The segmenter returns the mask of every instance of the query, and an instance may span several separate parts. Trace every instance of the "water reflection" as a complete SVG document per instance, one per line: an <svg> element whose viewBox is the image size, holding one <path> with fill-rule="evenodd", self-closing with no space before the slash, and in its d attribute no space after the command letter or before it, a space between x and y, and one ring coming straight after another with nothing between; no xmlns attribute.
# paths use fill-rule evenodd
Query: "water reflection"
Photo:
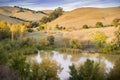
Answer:
<svg viewBox="0 0 120 80"><path fill-rule="evenodd" d="M54 60L59 64L56 64L62 68L62 71L58 73L58 75L60 78L60 80L66 80L70 77L69 72L70 71L69 68L70 65L75 64L76 65L84 63L87 59L93 60L93 61L101 63L105 65L105 71L108 72L109 72L111 68L113 68L114 65L109 61L106 59L101 59L97 57L81 56L81 55L76 57L79 58L74 60L73 61L74 56L72 55L65 54L61 54L58 52L54 51L50 52L38 51L38 53L36 57L35 56L35 60L39 63L41 62L44 57L48 57L53 60ZM45 56L42 56L43 55Z"/></svg>
<svg viewBox="0 0 120 80"><path fill-rule="evenodd" d="M39 64L42 60L42 58L40 56L40 51L38 51L38 54L35 59L36 59L36 60Z"/></svg>

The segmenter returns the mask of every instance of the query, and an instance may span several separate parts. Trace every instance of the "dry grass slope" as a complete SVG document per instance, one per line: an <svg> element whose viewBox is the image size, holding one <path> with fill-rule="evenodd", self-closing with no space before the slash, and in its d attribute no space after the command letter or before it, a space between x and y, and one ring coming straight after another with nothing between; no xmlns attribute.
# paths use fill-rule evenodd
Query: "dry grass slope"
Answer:
<svg viewBox="0 0 120 80"><path fill-rule="evenodd" d="M0 14L0 21L6 21L11 23L15 23L24 22L22 21L17 19L11 18L8 16L7 16Z"/></svg>
<svg viewBox="0 0 120 80"><path fill-rule="evenodd" d="M96 22L103 22L103 24L107 24L106 25L111 23L112 20L116 18L120 18L120 7L113 7L111 8L79 8L69 12L61 16L55 20L50 23L47 24L50 26L56 26L54 25L58 24L62 26L77 27L81 27L85 24L92 26L94 26Z"/></svg>
<svg viewBox="0 0 120 80"><path fill-rule="evenodd" d="M15 7L5 6L1 7L0 8L0 14L7 16L12 16L22 19L31 21L35 21L40 20L43 16L47 16L45 14L41 13L36 13L28 10L24 10L24 12L20 12L20 9Z"/></svg>
<svg viewBox="0 0 120 80"><path fill-rule="evenodd" d="M43 12L49 14L53 12L53 10L42 10Z"/></svg>

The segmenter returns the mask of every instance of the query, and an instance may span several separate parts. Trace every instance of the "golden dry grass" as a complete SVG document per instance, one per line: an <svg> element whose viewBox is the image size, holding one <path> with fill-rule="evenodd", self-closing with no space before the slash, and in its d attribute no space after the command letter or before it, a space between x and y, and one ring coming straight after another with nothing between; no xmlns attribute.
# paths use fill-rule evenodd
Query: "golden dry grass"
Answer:
<svg viewBox="0 0 120 80"><path fill-rule="evenodd" d="M49 14L53 12L53 10L42 10L43 12Z"/></svg>
<svg viewBox="0 0 120 80"><path fill-rule="evenodd" d="M0 21L6 21L12 23L19 23L24 21L22 21L17 19L11 18L7 16L3 15L0 14Z"/></svg>
<svg viewBox="0 0 120 80"><path fill-rule="evenodd" d="M103 32L107 35L108 39L107 40L109 41L113 39L114 37L114 31L116 30L115 27L106 27L102 28L98 28L84 29L75 31L67 32L65 32L67 31L63 32L63 37L75 38L73 37L80 39L82 41L86 41L91 40L93 36L95 33L95 32L99 31Z"/></svg>
<svg viewBox="0 0 120 80"><path fill-rule="evenodd" d="M78 27L82 27L85 23L86 24L90 26L94 26L96 23L97 22L104 22L102 23L106 25L111 23L113 19L118 18L120 18L120 7L115 7L111 8L79 8L72 11L68 12L65 14L61 16L55 20L47 24L50 26L54 26L53 27L57 24L61 25L62 26Z"/></svg>
<svg viewBox="0 0 120 80"><path fill-rule="evenodd" d="M114 37L114 31L117 29L114 27L107 27L103 28L98 28L84 29L78 30L74 31L76 30L72 31L51 31L48 33L52 33L54 34L50 34L43 32L45 31L39 31L26 34L25 37L32 37L38 40L39 42L40 38L45 38L49 35L53 35L55 38L55 45L58 46L63 46L64 45L63 40L63 38L74 39L72 38L77 38L82 42L86 42L91 41L93 35L96 31L100 31L105 33L108 38L107 39L107 43L109 41L110 42Z"/></svg>
<svg viewBox="0 0 120 80"><path fill-rule="evenodd" d="M34 13L31 11L26 10L23 12L17 12L21 10L18 8L7 6L2 6L4 7L0 7L0 14L7 16L12 16L22 19L26 20L35 21L40 20L43 16L47 16L45 14L41 13Z"/></svg>

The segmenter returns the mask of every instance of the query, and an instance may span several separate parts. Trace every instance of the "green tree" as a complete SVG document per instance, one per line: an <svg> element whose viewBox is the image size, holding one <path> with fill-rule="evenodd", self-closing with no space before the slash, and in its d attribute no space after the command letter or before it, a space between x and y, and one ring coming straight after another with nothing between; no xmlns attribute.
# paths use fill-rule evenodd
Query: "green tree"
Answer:
<svg viewBox="0 0 120 80"><path fill-rule="evenodd" d="M118 27L120 24L120 19L118 18L117 18L113 20L112 23L113 26Z"/></svg>
<svg viewBox="0 0 120 80"><path fill-rule="evenodd" d="M26 80L29 76L30 71L29 73L30 69L29 67L31 66L27 63L26 62L26 57L22 54L18 52L17 52L13 54L12 57L11 67L15 70L18 71L20 80Z"/></svg>
<svg viewBox="0 0 120 80"><path fill-rule="evenodd" d="M89 28L88 25L83 25L83 29L88 29Z"/></svg>
<svg viewBox="0 0 120 80"><path fill-rule="evenodd" d="M47 17L43 17L40 21L41 23L45 24L51 20Z"/></svg>
<svg viewBox="0 0 120 80"><path fill-rule="evenodd" d="M62 15L63 13L63 9L60 7L58 7L58 8L53 11L53 12L48 15L48 17L44 17L39 21L44 24L48 22L50 22L55 19Z"/></svg>
<svg viewBox="0 0 120 80"><path fill-rule="evenodd" d="M45 47L49 45L49 43L47 39L43 38L39 40L41 41L40 42L39 41L40 47Z"/></svg>
<svg viewBox="0 0 120 80"><path fill-rule="evenodd" d="M104 78L105 78L103 73L101 73L99 66L99 65L97 62L95 65L94 61L92 61L88 59L87 60L83 65L79 67L79 78L81 78L81 80L104 80Z"/></svg>
<svg viewBox="0 0 120 80"><path fill-rule="evenodd" d="M63 9L60 7L58 7L58 8L54 10L50 15L49 13L49 17L50 21L51 21L57 18L63 14Z"/></svg>
<svg viewBox="0 0 120 80"><path fill-rule="evenodd" d="M99 46L97 47L102 47L103 43L105 43L105 42L107 38L107 35L106 37L105 33L98 31L93 35L93 41Z"/></svg>
<svg viewBox="0 0 120 80"><path fill-rule="evenodd" d="M97 22L96 25L97 28L102 27L103 27L103 23L101 22Z"/></svg>
<svg viewBox="0 0 120 80"><path fill-rule="evenodd" d="M116 30L114 35L115 37L111 42L104 45L100 50L101 52L105 53L118 54L120 53L120 27L117 27L117 30Z"/></svg>
<svg viewBox="0 0 120 80"><path fill-rule="evenodd" d="M75 65L73 63L72 66L69 66L70 71L70 75L69 80L79 80L78 71L75 67Z"/></svg>
<svg viewBox="0 0 120 80"><path fill-rule="evenodd" d="M114 67L110 72L108 75L108 80L119 80L120 78L120 57L115 63Z"/></svg>
<svg viewBox="0 0 120 80"><path fill-rule="evenodd" d="M41 65L37 63L33 63L31 67L32 72L31 73L31 79L29 80L42 80L42 72L40 66Z"/></svg>
<svg viewBox="0 0 120 80"><path fill-rule="evenodd" d="M51 35L47 37L47 41L48 40L50 45L54 45L54 36Z"/></svg>
<svg viewBox="0 0 120 80"><path fill-rule="evenodd" d="M45 60L44 58L40 64L36 63L32 66L32 79L37 80L59 80L57 73L57 65L55 61L48 59L50 58L45 58Z"/></svg>
<svg viewBox="0 0 120 80"><path fill-rule="evenodd" d="M58 30L59 30L59 23L58 25L57 23L55 28Z"/></svg>
<svg viewBox="0 0 120 80"><path fill-rule="evenodd" d="M71 48L78 49L82 48L81 47L80 41L77 39L71 39L69 43Z"/></svg>
<svg viewBox="0 0 120 80"><path fill-rule="evenodd" d="M102 72L101 71L98 63L94 63L94 61L87 59L84 64L79 67L76 69L74 65L73 65L68 68L70 68L70 72L71 78L70 76L69 80L105 80L105 74Z"/></svg>
<svg viewBox="0 0 120 80"><path fill-rule="evenodd" d="M119 28L118 26L117 31L115 31L115 43L118 48L120 47L120 26Z"/></svg>
<svg viewBox="0 0 120 80"><path fill-rule="evenodd" d="M1 30L0 28L0 40L7 39L5 38L10 38L11 34L10 36L10 31L6 30Z"/></svg>

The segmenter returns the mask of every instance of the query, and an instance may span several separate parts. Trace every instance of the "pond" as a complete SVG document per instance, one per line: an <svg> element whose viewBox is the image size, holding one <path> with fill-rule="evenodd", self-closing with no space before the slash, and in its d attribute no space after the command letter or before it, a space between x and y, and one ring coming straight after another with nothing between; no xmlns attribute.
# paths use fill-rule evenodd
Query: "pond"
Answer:
<svg viewBox="0 0 120 80"><path fill-rule="evenodd" d="M113 62L110 61L103 56L101 56L98 54L89 54L85 53L81 54L83 53L77 54L72 54L60 53L56 51L48 51L50 52L44 51L38 51L38 53L39 54L29 57L33 59L29 59L32 60L33 62L33 60L38 62L39 64L43 59L45 57L49 57L51 59L56 61L58 66L60 66L62 69L62 71L58 73L58 75L60 78L60 80L66 80L70 77L69 73L70 69L69 71L69 66L72 66L70 65L75 64L77 66L82 64L88 59L92 60L101 64L99 65L103 67L101 68L105 68L104 69L108 74L111 68L112 69L114 65Z"/></svg>

